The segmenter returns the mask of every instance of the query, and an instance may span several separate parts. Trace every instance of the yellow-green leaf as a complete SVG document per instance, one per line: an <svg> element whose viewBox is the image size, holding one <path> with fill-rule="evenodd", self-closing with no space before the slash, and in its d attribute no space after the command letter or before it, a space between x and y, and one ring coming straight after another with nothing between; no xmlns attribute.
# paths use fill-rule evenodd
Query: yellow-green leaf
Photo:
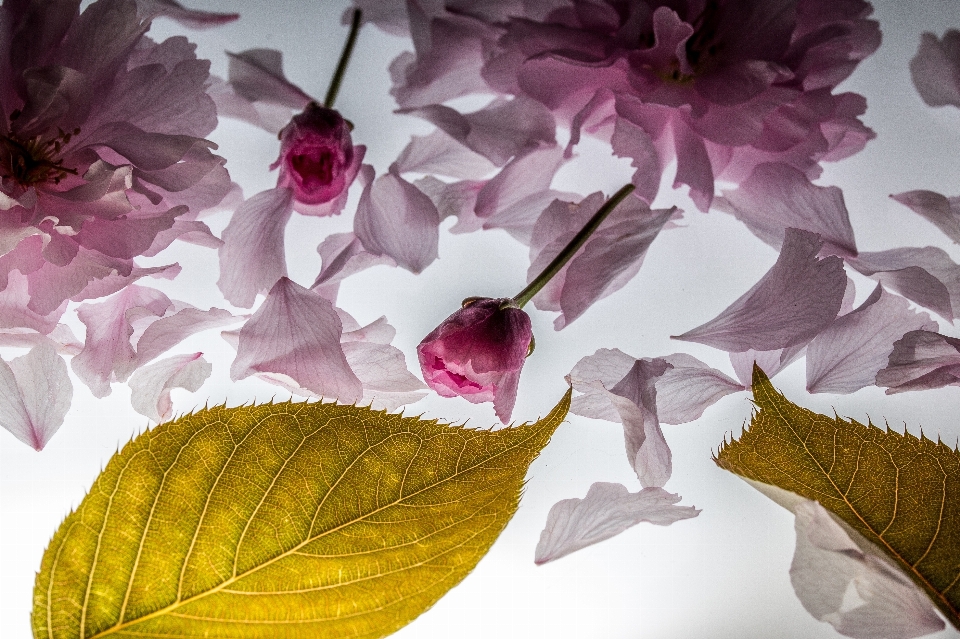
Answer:
<svg viewBox="0 0 960 639"><path fill-rule="evenodd" d="M316 403L286 403L234 408L213 407L162 425L137 437L112 458L76 511L66 518L45 553L34 591L33 627L35 637L51 639L118 637L342 638L386 636L417 617L472 570L516 511L526 471L568 412L569 392L548 416L536 423L497 431L477 430L355 407Z"/></svg>
<svg viewBox="0 0 960 639"><path fill-rule="evenodd" d="M759 368L755 366L753 381L754 402L758 406L750 425L739 439L723 444L715 460L719 466L749 479L773 485L820 503L888 555L906 573L920 586L953 625L960 629L960 452L941 443L833 416L822 415L793 404L777 391Z"/></svg>

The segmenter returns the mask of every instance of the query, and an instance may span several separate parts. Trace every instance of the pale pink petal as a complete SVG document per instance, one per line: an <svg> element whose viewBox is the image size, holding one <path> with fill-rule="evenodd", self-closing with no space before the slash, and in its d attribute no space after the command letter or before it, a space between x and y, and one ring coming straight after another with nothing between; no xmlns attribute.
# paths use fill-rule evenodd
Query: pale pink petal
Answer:
<svg viewBox="0 0 960 639"><path fill-rule="evenodd" d="M555 124L552 114L541 104L522 95L511 100L498 98L479 111L463 114L447 106L434 104L412 109L403 109L399 112L419 116L431 122L463 145L487 158L497 167L502 167L513 157L523 155L542 146L555 144Z"/></svg>
<svg viewBox="0 0 960 639"><path fill-rule="evenodd" d="M493 163L482 155L468 148L443 131L437 130L426 136L413 136L396 161L398 174L410 172L445 176L460 179L475 179L489 174L496 169Z"/></svg>
<svg viewBox="0 0 960 639"><path fill-rule="evenodd" d="M55 309L48 314L42 315L32 310L29 306L30 299L29 290L29 279L18 271L12 271L7 275L7 287L0 292L0 328L25 328L35 330L42 334L52 331L65 311L67 303L66 299Z"/></svg>
<svg viewBox="0 0 960 639"><path fill-rule="evenodd" d="M65 362L50 342L37 344L28 354L8 362L0 361L0 424L21 441L40 451L61 426L72 401L73 389Z"/></svg>
<svg viewBox="0 0 960 639"><path fill-rule="evenodd" d="M650 135L634 123L624 118L616 117L611 142L611 147L615 156L631 158L631 166L636 169L631 181L636 188L635 194L648 203L652 203L659 189L662 169L659 156Z"/></svg>
<svg viewBox="0 0 960 639"><path fill-rule="evenodd" d="M57 324L55 328L46 335L30 329L20 328L11 328L0 331L0 346L8 346L22 348L32 348L42 343L51 343L59 354L74 356L83 350L83 344L75 336L69 327L64 324Z"/></svg>
<svg viewBox="0 0 960 639"><path fill-rule="evenodd" d="M737 378L746 390L751 388L754 363L758 366L771 378L798 359L806 352L807 341L790 347L761 351L750 349L740 352L730 352L729 357Z"/></svg>
<svg viewBox="0 0 960 639"><path fill-rule="evenodd" d="M849 393L874 384L877 372L886 366L895 342L910 331L922 329L936 331L938 325L925 313L912 310L907 299L883 291L881 284L858 309L837 319L811 341L807 348L806 360L807 390L813 392Z"/></svg>
<svg viewBox="0 0 960 639"><path fill-rule="evenodd" d="M535 552L535 563L539 565L555 560L581 549L613 537L639 523L644 522L665 526L680 520L697 516L701 512L694 507L676 506L681 497L656 487L645 488L637 493L631 493L621 484L598 482L591 485L584 499L575 498L563 500L554 504L549 512Z"/></svg>
<svg viewBox="0 0 960 639"><path fill-rule="evenodd" d="M960 386L960 339L950 337L933 332L922 330L908 332L895 343L886 367L877 373L876 385L887 388L886 393L891 394L900 392L938 388L950 385Z"/></svg>
<svg viewBox="0 0 960 639"><path fill-rule="evenodd" d="M818 260L817 255L824 243L811 233L795 229L787 229L781 253L775 265L747 292L711 321L675 338L702 343L724 350L738 352L749 350L773 350L805 343L831 323L839 311L846 287L846 278L841 260L834 256Z"/></svg>
<svg viewBox="0 0 960 639"><path fill-rule="evenodd" d="M847 262L860 273L871 277L890 289L923 307L933 311L952 322L960 315L960 267L941 248L929 247L907 247L868 253L862 252L855 258L848 258Z"/></svg>
<svg viewBox="0 0 960 639"><path fill-rule="evenodd" d="M396 266L396 262L388 256L378 256L366 251L354 232L328 235L317 248L321 261L321 270L311 287L333 303L336 299L341 281L354 274L378 265Z"/></svg>
<svg viewBox="0 0 960 639"><path fill-rule="evenodd" d="M858 639L909 639L942 630L945 626L929 599L912 581L880 555L879 551L860 547L818 502L804 500L794 508L797 543L790 571L791 583L804 608L817 619L829 623L841 634Z"/></svg>
<svg viewBox="0 0 960 639"><path fill-rule="evenodd" d="M906 206L935 225L956 243L960 243L960 197L947 197L931 191L921 190L916 190L893 195L889 197Z"/></svg>
<svg viewBox="0 0 960 639"><path fill-rule="evenodd" d="M701 211L708 211L712 203L714 195L714 172L703 138L676 117L672 122L674 142L676 149L677 170L673 186L678 189L681 185L688 185L690 197Z"/></svg>
<svg viewBox="0 0 960 639"><path fill-rule="evenodd" d="M110 382L119 381L115 371L125 370L124 380L132 371L131 364L137 358L131 339L134 332L133 323L138 319L163 316L174 304L160 291L131 284L116 296L98 304L82 304L77 311L78 316L87 328L84 350L72 359L71 365L75 373L90 389L94 396L101 398L111 394Z"/></svg>
<svg viewBox="0 0 960 639"><path fill-rule="evenodd" d="M637 360L633 357L617 349L608 349L600 348L592 355L581 358L567 377L574 390L582 394L573 398L569 412L582 416L616 422L621 421L619 413L609 400L607 389L612 388L630 372Z"/></svg>
<svg viewBox="0 0 960 639"><path fill-rule="evenodd" d="M917 53L910 63L910 70L914 85L925 103L931 106L940 106L951 105L960 107L960 31L949 29L944 34L942 40L938 40L935 34L927 32L922 34L920 44Z"/></svg>
<svg viewBox="0 0 960 639"><path fill-rule="evenodd" d="M617 207L594 234L566 265L533 299L535 306L542 310L560 310L562 315L554 321L555 330L560 330L585 312L594 302L611 294L626 284L639 270L646 251L664 225L674 214L673 210L651 210L640 198L628 198ZM587 197L578 206L557 200L545 209L534 226L531 241L531 263L527 276L528 283L538 276L572 239L606 200L600 192Z"/></svg>
<svg viewBox="0 0 960 639"><path fill-rule="evenodd" d="M135 342L136 356L128 366L118 366L116 372L118 380L122 381L134 370L165 352L191 335L208 329L239 322L240 318L223 309L211 308L205 311L191 306L178 304L179 310L171 314L169 308L166 315L151 322L143 331Z"/></svg>
<svg viewBox="0 0 960 639"><path fill-rule="evenodd" d="M251 49L236 54L227 52L229 60L229 82L238 95L251 102L264 102L280 105L295 110L303 110L313 99L298 87L287 80L282 69L282 52L270 49Z"/></svg>
<svg viewBox="0 0 960 639"><path fill-rule="evenodd" d="M137 0L137 5L141 16L148 20L158 16L162 16L170 18L185 26L196 29L205 29L228 23L237 20L240 16L235 13L216 13L189 9L182 6L174 0Z"/></svg>
<svg viewBox="0 0 960 639"><path fill-rule="evenodd" d="M232 85L222 79L211 75L211 82L206 91L215 104L218 117L235 119L243 121L263 129L272 134L278 134L289 122L295 113L293 108L266 102L252 102L238 94Z"/></svg>
<svg viewBox="0 0 960 639"><path fill-rule="evenodd" d="M756 167L748 179L742 182L737 190L724 192L725 204L721 209L732 214L740 220L760 239L778 249L782 246L786 229L791 227L819 234L831 253L843 256L856 255L857 251L853 232L841 190L836 187L822 187L813 185L801 171L785 164L765 163Z"/></svg>
<svg viewBox="0 0 960 639"><path fill-rule="evenodd" d="M626 376L610 389L609 399L619 413L623 424L627 457L636 472L642 487L663 487L672 474L672 453L664 438L658 419L656 407L656 382L671 366L662 359L649 360L637 360Z"/></svg>
<svg viewBox="0 0 960 639"><path fill-rule="evenodd" d="M479 192L487 182L483 180L463 180L450 183L445 183L429 175L414 182L417 188L430 198L438 210L441 220L451 217L457 218L457 222L449 231L454 234L473 232L481 229L490 221L477 216L474 211Z"/></svg>
<svg viewBox="0 0 960 639"><path fill-rule="evenodd" d="M744 386L737 383L726 375L692 356L681 353L660 357L671 366L655 381L657 415L661 423L672 424L683 424L698 419L707 408L726 395L744 390Z"/></svg>
<svg viewBox="0 0 960 639"><path fill-rule="evenodd" d="M346 25L351 23L354 8L362 10L363 24L372 24L389 34L404 37L410 36L406 4L403 0L352 0L352 7L345 10L341 18L341 24ZM437 7L436 12L442 11L442 5ZM420 2L421 6L430 2ZM436 4L440 5L438 0L434 0ZM435 12L430 10L430 14Z"/></svg>
<svg viewBox="0 0 960 639"><path fill-rule="evenodd" d="M266 291L281 277L287 274L284 250L284 230L292 214L292 190L285 188L276 188L259 193L243 203L234 213L222 236L224 243L219 252L220 277L217 283L225 298L235 306L247 308L252 306L257 295Z"/></svg>
<svg viewBox="0 0 960 639"><path fill-rule="evenodd" d="M182 388L190 392L196 392L212 372L212 365L202 358L202 353L194 353L166 358L139 369L130 378L128 383L132 391L131 398L132 407L139 413L158 423L168 420L173 416L173 406L170 395L173 388Z"/></svg>
<svg viewBox="0 0 960 639"><path fill-rule="evenodd" d="M360 180L364 187L357 209L354 221L354 231L366 251L374 255L391 257L400 266L414 273L418 274L437 258L439 238L439 212L431 200L412 184L403 179L393 170L373 181L374 169L365 164L360 174Z"/></svg>
<svg viewBox="0 0 960 639"><path fill-rule="evenodd" d="M528 196L548 190L554 175L564 160L562 147L554 146L537 150L514 159L483 187L477 196L476 212L478 216L488 218L516 204Z"/></svg>
<svg viewBox="0 0 960 639"><path fill-rule="evenodd" d="M362 402L369 405L375 410L395 410L401 406L418 401L427 395L426 386L408 370L403 353L396 347L372 341L343 341L342 348L348 364L363 386Z"/></svg>
<svg viewBox="0 0 960 639"><path fill-rule="evenodd" d="M417 2L408 2L408 15L416 56L402 56L393 62L390 69L393 82L391 92L402 109L443 103L454 98L476 92L491 92L480 72L486 58L486 51L492 47L502 31L493 25L467 16L449 14L432 18Z"/></svg>
<svg viewBox="0 0 960 639"><path fill-rule="evenodd" d="M231 378L237 380L259 373L284 375L293 380L301 387L321 396L335 399L344 403L355 403L363 397L362 384L349 367L340 344L342 324L331 303L317 293L296 284L283 276L273 287L262 305L240 330L237 356L231 367Z"/></svg>
<svg viewBox="0 0 960 639"><path fill-rule="evenodd" d="M108 271L97 279L92 279L77 293L69 298L75 302L104 297L124 289L129 285L145 277L170 280L174 279L180 272L182 267L177 263L156 267L140 267L134 266L124 272L115 270ZM41 290L48 279L55 279L56 275L52 270L42 269L39 274L31 274L30 279L31 292L35 288ZM30 304L39 297L34 293ZM46 276L46 280L36 275ZM81 252L80 257L84 256L86 252ZM81 260L77 259L70 266ZM64 272L69 269L59 269Z"/></svg>
<svg viewBox="0 0 960 639"><path fill-rule="evenodd" d="M340 343L355 342L366 342L384 345L390 344L396 335L396 329L389 324L385 315L365 326L350 326L357 321L348 316L342 309L336 308L342 322L344 331Z"/></svg>

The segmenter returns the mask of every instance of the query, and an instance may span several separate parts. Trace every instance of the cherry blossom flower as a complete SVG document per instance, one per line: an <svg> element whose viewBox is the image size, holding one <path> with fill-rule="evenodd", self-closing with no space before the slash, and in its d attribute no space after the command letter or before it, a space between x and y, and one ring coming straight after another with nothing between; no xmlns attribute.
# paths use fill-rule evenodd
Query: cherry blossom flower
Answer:
<svg viewBox="0 0 960 639"><path fill-rule="evenodd" d="M421 341L417 348L422 373L428 386L444 397L462 397L472 403L493 402L496 414L504 424L508 422L515 403L521 368L531 350L533 337L530 318L525 312L515 306L512 299L468 298L461 309L451 315Z"/></svg>
<svg viewBox="0 0 960 639"><path fill-rule="evenodd" d="M18 301L27 311L56 321L69 298L77 301L110 294L146 274L162 272L165 268L142 269L134 263L135 256L156 254L179 236L211 246L219 243L197 217L204 210L217 205L232 188L221 158L210 152L214 145L202 138L216 127L216 106L206 94L209 62L196 59L193 45L180 36L158 44L144 36L152 16L177 14L186 22L223 21L232 16L194 13L168 1L141 7L132 0L99 0L79 13L80 0L54 3L35 0L4 4L0 11L8 35L0 44L0 105L0 209L5 210L0 236L0 279L8 286L14 270L26 277L26 289Z"/></svg>
<svg viewBox="0 0 960 639"><path fill-rule="evenodd" d="M553 112L561 123L571 128L571 145L576 144L583 128L610 140L617 155L634 159L637 193L649 201L655 196L657 177L669 161L677 160L676 186L687 184L694 202L705 211L712 203L715 179L739 182L761 163L777 162L792 166L811 179L820 173L819 161L842 159L860 150L874 134L857 119L866 109L862 95L831 92L881 41L877 23L866 18L871 9L867 2L850 0L837 5L826 0L774 3L751 0L684 0L670 3L648 0L630 3L575 1L568 3L536 3L529 16L516 8L505 18L490 19L481 11L429 11L412 2L408 13L416 51L395 61L393 92L402 108L422 108L470 93L494 92L537 100Z"/></svg>

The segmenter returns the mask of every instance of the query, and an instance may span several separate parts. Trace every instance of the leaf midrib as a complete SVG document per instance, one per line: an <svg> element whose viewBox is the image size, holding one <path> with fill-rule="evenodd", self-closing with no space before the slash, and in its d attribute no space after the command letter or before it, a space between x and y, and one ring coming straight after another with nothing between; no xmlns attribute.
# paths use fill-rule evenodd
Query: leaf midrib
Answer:
<svg viewBox="0 0 960 639"><path fill-rule="evenodd" d="M480 462L463 469L424 488L337 526L305 540L288 550L242 573L234 575L212 588L186 599L182 599L137 619L119 623L86 639L98 639L151 619L158 617L220 591L232 584L270 565L295 553L306 545L394 506L409 498L436 487L465 473L520 447L534 437L537 433L533 432L528 436L505 448L496 454L485 458ZM340 475L330 489L337 484L356 460L353 461ZM533 425L516 428L533 431L540 431ZM370 450L369 445L363 452ZM360 453L357 458L364 454Z"/></svg>
<svg viewBox="0 0 960 639"><path fill-rule="evenodd" d="M762 391L767 397L767 402L773 407L780 418L802 444L804 449L808 455L824 473L831 485L844 503L863 525L866 529L870 531L895 558L922 582L926 590L935 594L937 598L953 613L955 618L960 618L960 612L945 598L946 588L942 594L913 565L909 564L901 554L887 542L881 534L877 533L848 499L845 493L841 492L831 475L825 471L816 457L810 451L805 441L793 427L792 422L781 411L775 397L771 399L768 388L762 387ZM942 516L937 523L937 530L930 543L931 547L939 534L942 523ZM900 469L895 460L891 460L897 470L897 480L899 483L899 473ZM945 497L945 489L941 501L941 513L943 512ZM954 580L954 584L960 578L960 574ZM888 456L890 452L881 447ZM895 513L892 519L896 519Z"/></svg>

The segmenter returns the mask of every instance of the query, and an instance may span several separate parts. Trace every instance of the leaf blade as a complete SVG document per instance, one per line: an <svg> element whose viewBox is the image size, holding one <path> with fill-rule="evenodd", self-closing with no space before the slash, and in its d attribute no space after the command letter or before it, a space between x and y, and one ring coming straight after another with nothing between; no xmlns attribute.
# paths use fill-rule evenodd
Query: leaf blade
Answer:
<svg viewBox="0 0 960 639"><path fill-rule="evenodd" d="M927 594L952 625L960 629L960 477L960 453L941 442L860 423L822 415L793 404L777 391L760 368L755 366L753 385L757 413L741 438L724 444L714 459L719 466L748 479L783 488L805 498L818 501L893 560Z"/></svg>
<svg viewBox="0 0 960 639"><path fill-rule="evenodd" d="M419 615L475 567L515 511L526 470L567 412L569 393L547 417L535 424L497 431L482 431L332 404L272 404L232 409L213 407L162 425L138 437L113 458L77 510L66 519L45 554L35 589L33 621L35 637L90 637L155 635L255 637L385 636Z"/></svg>

